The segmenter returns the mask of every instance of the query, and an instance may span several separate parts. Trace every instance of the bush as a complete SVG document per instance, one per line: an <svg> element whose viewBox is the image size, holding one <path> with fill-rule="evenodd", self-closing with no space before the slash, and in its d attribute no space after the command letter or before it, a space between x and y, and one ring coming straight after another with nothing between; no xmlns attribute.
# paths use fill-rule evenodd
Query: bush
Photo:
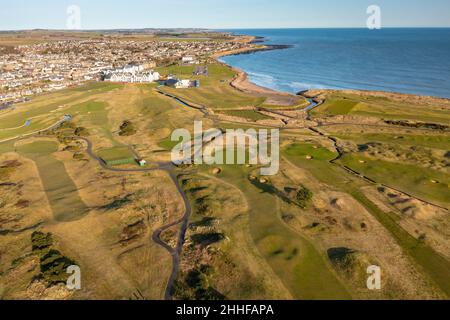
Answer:
<svg viewBox="0 0 450 320"><path fill-rule="evenodd" d="M50 285L55 285L61 283L66 283L69 276L66 271L68 267L75 264L72 260L62 255L59 251L55 250L50 250L47 254L43 255L40 259L40 268L41 272L40 277L46 281Z"/></svg>
<svg viewBox="0 0 450 320"><path fill-rule="evenodd" d="M124 123L120 126L120 130L119 135L122 136L131 136L135 134L136 134L136 130L134 127L133 123L130 121L127 120L123 122Z"/></svg>
<svg viewBox="0 0 450 320"><path fill-rule="evenodd" d="M74 132L75 135L81 137L89 136L89 132L86 128L82 127L77 127Z"/></svg>
<svg viewBox="0 0 450 320"><path fill-rule="evenodd" d="M40 257L40 273L36 278L43 280L47 285L51 286L60 283L65 283L69 276L66 272L68 267L77 263L64 256L57 250L53 249L54 241L51 233L45 233L36 231L31 235L32 249L33 253Z"/></svg>
<svg viewBox="0 0 450 320"><path fill-rule="evenodd" d="M206 247L219 242L225 239L224 235L220 233L210 232L212 233L196 234L191 236L191 238L192 242L196 245L202 245L200 246Z"/></svg>
<svg viewBox="0 0 450 320"><path fill-rule="evenodd" d="M84 158L84 154L82 153L74 153L73 158L75 160L83 160Z"/></svg>
<svg viewBox="0 0 450 320"><path fill-rule="evenodd" d="M44 233L35 231L31 236L32 248L33 251L42 251L50 248L53 244L53 239L51 233Z"/></svg>
<svg viewBox="0 0 450 320"><path fill-rule="evenodd" d="M313 195L313 193L308 189L304 186L301 186L298 192L297 191L296 199L300 207L304 209L307 207L312 199Z"/></svg>
<svg viewBox="0 0 450 320"><path fill-rule="evenodd" d="M226 300L226 296L225 296L209 285L209 274L212 268L208 266L201 266L198 268L193 269L185 273L181 273L175 283L174 288L174 294L178 299L183 300Z"/></svg>

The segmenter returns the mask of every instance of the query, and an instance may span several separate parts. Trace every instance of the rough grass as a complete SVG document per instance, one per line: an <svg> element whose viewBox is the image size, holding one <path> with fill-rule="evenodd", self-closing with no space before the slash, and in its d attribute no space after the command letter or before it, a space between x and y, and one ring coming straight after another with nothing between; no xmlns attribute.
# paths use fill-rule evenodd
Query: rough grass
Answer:
<svg viewBox="0 0 450 320"><path fill-rule="evenodd" d="M303 157L305 160L309 155L313 158L309 161L329 161L337 157L337 153L331 151L321 146L317 145L295 143L297 144L292 144L288 146L285 150L285 154L289 156Z"/></svg>
<svg viewBox="0 0 450 320"><path fill-rule="evenodd" d="M273 194L263 193L251 184L247 178L249 172L241 166L222 166L221 178L242 190L250 205L249 215L251 236L259 251L272 268L284 285L296 299L349 299L350 295L335 276L326 260L325 254L318 251L311 243L285 225L279 217L277 199Z"/></svg>
<svg viewBox="0 0 450 320"><path fill-rule="evenodd" d="M341 163L362 174L378 182L393 186L401 190L412 194L418 197L431 201L436 201L445 206L449 206L450 192L450 175L439 171L403 163L390 162L381 160L377 160L353 154L346 154L340 160Z"/></svg>
<svg viewBox="0 0 450 320"><path fill-rule="evenodd" d="M128 147L112 147L114 148L110 148L99 150L97 153L97 155L106 161L116 160L123 159L134 158L134 154L130 151Z"/></svg>
<svg viewBox="0 0 450 320"><path fill-rule="evenodd" d="M354 115L379 118L379 119L400 120L408 120L424 122L450 124L450 114L447 109L440 108L439 105L429 106L431 105L419 105L416 101L410 102L405 97L405 101L394 101L384 97L368 96L361 96L354 94L347 94L335 93L326 95L326 103L312 111L312 116L321 116L350 115Z"/></svg>
<svg viewBox="0 0 450 320"><path fill-rule="evenodd" d="M398 217L394 214L386 214L381 210L360 191L360 187L366 185L362 180L351 176L343 169L337 166L334 166L327 161L311 161L305 160L303 156L292 153L287 153L285 148L283 155L290 161L296 165L308 170L319 180L331 186L349 194L366 208L390 233L403 250L408 254L419 267L419 270L424 273L426 277L433 280L434 285L450 296L450 275L448 272L450 265L449 261L436 252L431 248L413 237L398 224Z"/></svg>
<svg viewBox="0 0 450 320"><path fill-rule="evenodd" d="M98 102L94 100L87 103L76 104L78 102L90 97L110 91L122 86L100 83L91 83L82 87L64 90L52 93L35 96L32 101L17 105L16 110L0 115L0 140L12 138L42 130L54 124L67 114L88 116L94 125L103 126L108 123L105 109L107 105L105 102ZM33 120L29 126L24 126L25 120Z"/></svg>
<svg viewBox="0 0 450 320"><path fill-rule="evenodd" d="M397 242L407 254L409 254L431 280L450 298L450 273L447 271L450 270L450 262L427 245L413 237L396 222L397 219L395 214L387 214L382 211L358 190L354 189L351 193L353 197L366 207L371 214L375 216L380 223L388 230Z"/></svg>
<svg viewBox="0 0 450 320"><path fill-rule="evenodd" d="M359 102L357 101L350 100L346 99L334 98L330 98L330 99L326 101L326 103L322 105L315 109L312 113L314 115L318 114L333 115L346 115L350 113L353 109Z"/></svg>
<svg viewBox="0 0 450 320"><path fill-rule="evenodd" d="M421 146L430 148L434 148L444 150L450 150L450 135L429 135L425 134L421 135L403 134L376 133L358 134L346 134L338 133L333 135L339 139L352 141L357 143L378 142L386 142L394 144L406 145L415 146Z"/></svg>
<svg viewBox="0 0 450 320"><path fill-rule="evenodd" d="M250 120L255 122L260 120L264 120L273 119L270 117L252 110L229 110L227 111L218 111L218 113L220 113L231 116L243 118Z"/></svg>
<svg viewBox="0 0 450 320"><path fill-rule="evenodd" d="M43 141L32 142L18 147L18 152L34 161L37 166L41 180L55 218L58 221L64 222L78 220L88 213L88 209L80 197L76 186L66 171L64 164L50 154L54 152L59 148L57 144L53 142Z"/></svg>

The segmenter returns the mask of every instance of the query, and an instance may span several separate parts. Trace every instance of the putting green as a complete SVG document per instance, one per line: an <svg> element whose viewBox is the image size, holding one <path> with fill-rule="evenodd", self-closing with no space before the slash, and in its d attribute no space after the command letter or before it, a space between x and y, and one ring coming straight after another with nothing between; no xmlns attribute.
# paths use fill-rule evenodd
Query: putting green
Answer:
<svg viewBox="0 0 450 320"><path fill-rule="evenodd" d="M430 169L408 164L377 160L353 154L346 154L340 160L341 163L362 174L378 182L393 186L420 198L438 203L444 206L449 206L450 194L450 175L440 171Z"/></svg>

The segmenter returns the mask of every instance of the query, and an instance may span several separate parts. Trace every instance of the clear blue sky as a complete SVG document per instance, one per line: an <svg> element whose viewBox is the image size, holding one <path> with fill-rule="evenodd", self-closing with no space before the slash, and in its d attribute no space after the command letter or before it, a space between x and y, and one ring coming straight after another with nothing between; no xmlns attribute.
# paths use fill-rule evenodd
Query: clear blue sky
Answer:
<svg viewBox="0 0 450 320"><path fill-rule="evenodd" d="M50 29L65 29L67 17L66 10L69 5L78 5L81 9L81 25L83 29L189 27L210 28L272 28L289 27L293 28L312 27L364 27L367 19L366 8L374 3L382 8L383 27L450 27L450 0L157 0L0 0L0 30L27 29L41 28Z"/></svg>

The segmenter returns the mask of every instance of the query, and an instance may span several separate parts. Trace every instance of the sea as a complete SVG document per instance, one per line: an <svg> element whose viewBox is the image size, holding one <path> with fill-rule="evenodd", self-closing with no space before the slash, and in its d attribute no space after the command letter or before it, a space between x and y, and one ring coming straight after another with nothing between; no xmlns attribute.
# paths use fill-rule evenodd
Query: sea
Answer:
<svg viewBox="0 0 450 320"><path fill-rule="evenodd" d="M379 30L359 29L260 29L226 30L235 34L256 36L261 43L280 46L285 45L289 48L222 57L221 61L247 72L251 81L256 84L273 89L292 93L312 89L352 89L386 91L450 98L450 28L388 28Z"/></svg>

